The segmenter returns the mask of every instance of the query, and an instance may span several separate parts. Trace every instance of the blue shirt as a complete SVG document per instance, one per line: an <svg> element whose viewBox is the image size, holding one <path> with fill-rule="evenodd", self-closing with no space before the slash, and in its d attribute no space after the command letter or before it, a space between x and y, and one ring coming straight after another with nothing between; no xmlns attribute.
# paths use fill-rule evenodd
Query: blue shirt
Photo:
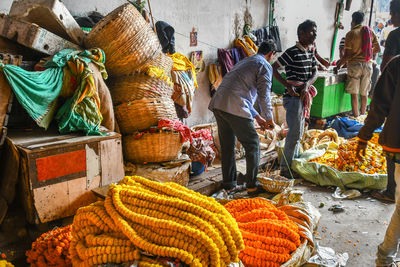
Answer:
<svg viewBox="0 0 400 267"><path fill-rule="evenodd" d="M224 76L223 80L212 98L208 108L212 111L216 109L241 117L252 119L259 114L254 107L256 101L262 117L267 120L272 120L273 116L270 98L270 92L272 80L272 68L263 55L256 54L256 55L246 58L237 63L231 70L231 71Z"/></svg>

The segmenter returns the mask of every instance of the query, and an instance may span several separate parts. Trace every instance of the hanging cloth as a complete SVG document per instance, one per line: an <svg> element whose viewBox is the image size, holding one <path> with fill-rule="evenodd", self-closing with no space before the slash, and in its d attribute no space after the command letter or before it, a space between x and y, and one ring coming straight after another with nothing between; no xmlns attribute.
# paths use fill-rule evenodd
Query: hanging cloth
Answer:
<svg viewBox="0 0 400 267"><path fill-rule="evenodd" d="M211 85L210 90L210 95L213 96L213 94L214 94L221 83L223 78L222 79L222 75L221 66L217 64L210 64L209 67L209 80Z"/></svg>
<svg viewBox="0 0 400 267"><path fill-rule="evenodd" d="M173 71L182 71L191 70L192 76L192 78L194 82L194 85L197 89L198 87L195 68L188 58L182 54L178 53L173 53L175 54L168 54L168 56L170 56L174 63L172 70Z"/></svg>
<svg viewBox="0 0 400 267"><path fill-rule="evenodd" d="M241 47L244 51L246 55L247 56L251 56L256 54L258 50L257 46L254 43L248 36L244 36L244 37L237 38L234 43L235 47Z"/></svg>
<svg viewBox="0 0 400 267"><path fill-rule="evenodd" d="M232 56L229 50L225 49L218 49L217 51L218 57L218 61L221 67L222 75L223 76L227 73L232 69L234 65L234 60L233 62Z"/></svg>
<svg viewBox="0 0 400 267"><path fill-rule="evenodd" d="M362 51L365 57L365 62L369 62L372 58L373 57L372 40L373 36L371 35L373 34L371 28L367 26L363 26L362 31L363 36Z"/></svg>

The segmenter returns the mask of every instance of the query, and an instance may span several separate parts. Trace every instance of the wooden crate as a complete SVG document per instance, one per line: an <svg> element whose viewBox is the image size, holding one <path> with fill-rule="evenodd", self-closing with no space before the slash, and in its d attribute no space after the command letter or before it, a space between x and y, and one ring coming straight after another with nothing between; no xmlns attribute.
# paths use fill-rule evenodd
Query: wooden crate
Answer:
<svg viewBox="0 0 400 267"><path fill-rule="evenodd" d="M60 135L56 132L47 132L39 130L29 133L9 131L8 139L19 149L20 171L19 177L23 201L29 223L41 223L65 217L74 215L78 208L89 204L95 201L96 197L91 191L92 189L120 181L124 175L121 142L121 135L111 132L106 136L83 136L71 134L67 135Z"/></svg>
<svg viewBox="0 0 400 267"><path fill-rule="evenodd" d="M76 44L81 45L84 38L84 33L83 31L65 6L60 0L21 0L19 1L14 1L10 9L9 15L24 21L34 23L43 28L63 38Z"/></svg>
<svg viewBox="0 0 400 267"><path fill-rule="evenodd" d="M80 50L79 46L64 39L40 27L35 24L22 21L8 16L0 13L0 35L8 39L18 42L18 43L35 50L49 55L53 55L60 51L64 49L69 49Z"/></svg>

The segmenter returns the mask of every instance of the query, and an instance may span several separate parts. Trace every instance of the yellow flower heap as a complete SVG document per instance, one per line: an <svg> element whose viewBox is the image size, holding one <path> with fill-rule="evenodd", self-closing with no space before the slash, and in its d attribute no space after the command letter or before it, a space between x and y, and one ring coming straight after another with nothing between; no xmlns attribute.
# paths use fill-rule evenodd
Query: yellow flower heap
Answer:
<svg viewBox="0 0 400 267"><path fill-rule="evenodd" d="M237 223L225 208L213 199L200 194L174 183L166 183L162 184L137 176L123 178L119 185L111 185L105 201L100 201L78 210L73 223L73 239L71 243L71 258L74 266L89 266L106 263L121 263L140 259L144 264L139 266L151 265L151 259L141 256L141 252L157 256L178 259L191 266L226 266L233 262L237 262L239 251L245 248Z"/></svg>

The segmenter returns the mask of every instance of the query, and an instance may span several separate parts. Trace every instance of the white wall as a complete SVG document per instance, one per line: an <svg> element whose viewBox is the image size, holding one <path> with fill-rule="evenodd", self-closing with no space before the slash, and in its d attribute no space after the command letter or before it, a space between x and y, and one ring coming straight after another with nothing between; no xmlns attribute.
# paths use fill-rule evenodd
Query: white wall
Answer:
<svg viewBox="0 0 400 267"><path fill-rule="evenodd" d="M254 29L264 26L268 23L268 14L269 0L154 0L150 0L153 13L156 20L163 20L175 27L176 50L188 57L191 51L200 50L204 52L206 63L214 62L217 58L217 48L230 48L238 30L242 32L244 21L244 15L247 7L252 17ZM297 25L306 19L311 19L317 22L318 28L317 44L319 52L323 57L329 57L334 30L334 16L337 0L280 0L275 3L275 15L280 30L283 47L287 48L295 44L297 37ZM205 123L213 120L212 115L207 109L208 103L210 99L209 94L208 74L207 70L198 75L199 87L196 92L193 107L193 111L188 121L190 125ZM125 0L64 0L65 4L73 15L82 15L95 10L105 15L121 4L125 3ZM339 31L335 51L336 58L338 53L338 44L341 38L350 30L351 14L355 11L369 6L369 0L365 5L365 0L353 0L351 11L344 11L343 22L345 29ZM193 27L197 29L198 35L198 47L189 47L189 34ZM13 0L0 0L0 12L7 13Z"/></svg>
<svg viewBox="0 0 400 267"><path fill-rule="evenodd" d="M297 26L306 19L310 19L316 22L317 26L317 38L316 42L319 54L323 57L330 58L331 46L335 29L335 20L336 0L306 0L296 1L300 4L293 4L295 0L278 0L275 5L275 16L280 30L282 43L285 49L294 45L297 40ZM341 21L345 29L338 31L338 34L335 49L335 58L338 59L338 46L341 39L350 30L351 16L353 12L364 9L366 5L365 5L363 0L353 0L350 11L344 10ZM365 23L368 23L369 15L367 13Z"/></svg>

